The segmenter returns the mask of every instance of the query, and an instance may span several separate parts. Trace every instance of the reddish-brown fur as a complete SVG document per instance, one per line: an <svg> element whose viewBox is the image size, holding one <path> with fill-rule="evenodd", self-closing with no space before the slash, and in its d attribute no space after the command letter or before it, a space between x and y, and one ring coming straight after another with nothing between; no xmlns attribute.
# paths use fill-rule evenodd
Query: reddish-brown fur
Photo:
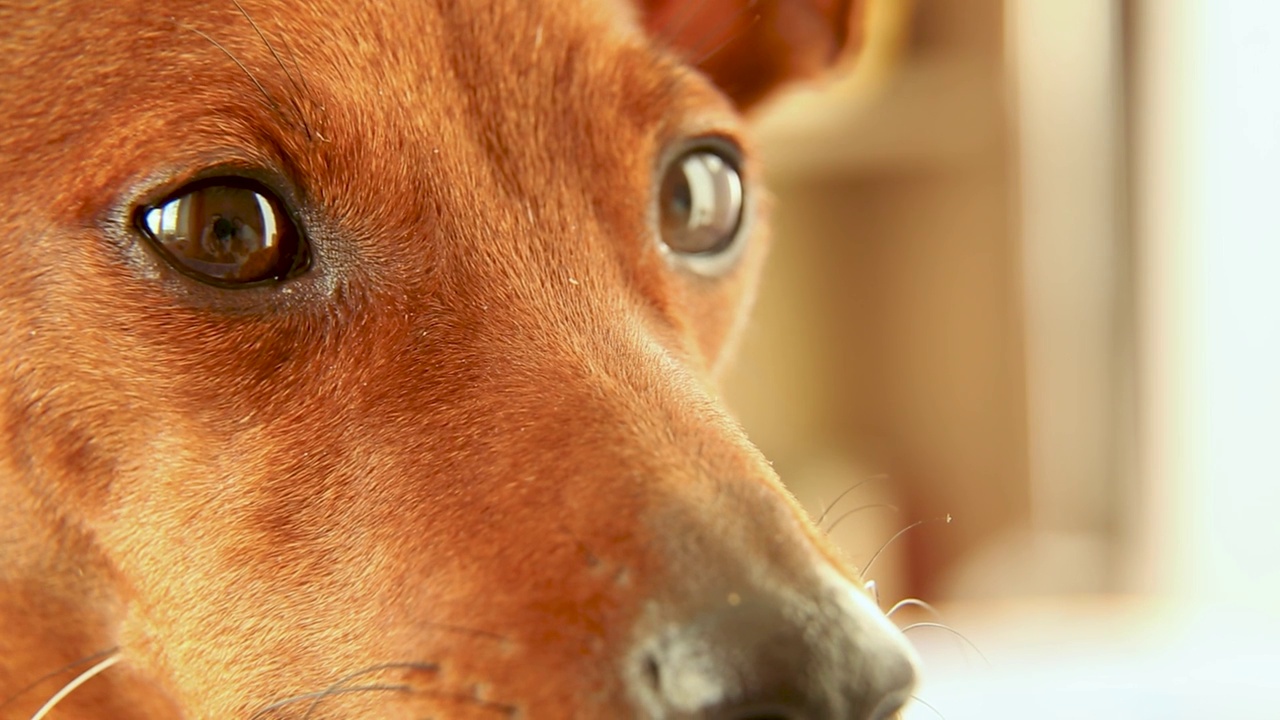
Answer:
<svg viewBox="0 0 1280 720"><path fill-rule="evenodd" d="M672 266L653 240L651 204L659 159L680 138L712 133L742 140L738 113L781 80L821 69L847 41L844 3L818 3L795 22L717 23L738 10L719 0L669 38L662 35L686 4L656 2L641 11L596 0L305 2L85 2L0 1L0 718L26 718L91 662L54 672L95 653L117 648L122 661L68 696L51 718L244 718L278 700L331 688L343 675L392 662L347 684L393 686L293 704L265 717L624 717L631 702L618 666L654 611L679 621L694 596L719 591L720 579L762 576L802 594L818 575L841 567L718 401L714 385L750 297L765 246L760 218L741 258L725 276L711 279ZM174 271L135 233L132 212L213 167L262 173L299 211L316 247L313 271L283 284L239 290L210 288ZM716 32L731 40L698 71L683 61L720 45Z"/></svg>

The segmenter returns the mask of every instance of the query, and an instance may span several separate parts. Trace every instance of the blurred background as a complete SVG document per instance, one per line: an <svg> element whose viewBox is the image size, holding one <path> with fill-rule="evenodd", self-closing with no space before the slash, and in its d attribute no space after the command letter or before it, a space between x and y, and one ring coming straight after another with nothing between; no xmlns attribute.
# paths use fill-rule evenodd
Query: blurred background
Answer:
<svg viewBox="0 0 1280 720"><path fill-rule="evenodd" d="M1280 337L1280 3L1261 0L869 0L868 47L849 74L780 99L758 119L770 184L776 196L774 249L756 314L728 387L728 400L790 487L871 580L886 611L907 597L928 601L941 617L911 603L893 612L924 658L925 680L909 718L1280 718Z"/></svg>

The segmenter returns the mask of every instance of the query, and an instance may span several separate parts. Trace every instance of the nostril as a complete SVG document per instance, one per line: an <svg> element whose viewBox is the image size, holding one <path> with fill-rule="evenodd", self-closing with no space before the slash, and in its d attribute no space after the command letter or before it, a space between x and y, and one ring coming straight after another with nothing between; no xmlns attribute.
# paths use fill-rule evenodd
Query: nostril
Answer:
<svg viewBox="0 0 1280 720"><path fill-rule="evenodd" d="M651 691L659 696L662 691L662 683L660 667L657 658L652 654L646 654L643 660L643 675Z"/></svg>
<svg viewBox="0 0 1280 720"><path fill-rule="evenodd" d="M698 716L710 720L804 720L804 717L784 708L773 706L741 706L731 702L722 707L710 708L697 708L702 711ZM675 700L681 693L681 688L675 687L666 689L662 688L662 667L654 653L646 653L640 665L645 684L654 697L667 696L668 700Z"/></svg>
<svg viewBox="0 0 1280 720"><path fill-rule="evenodd" d="M788 612L785 604L760 598L720 607L695 617L690 624L674 627L645 643L639 655L633 656L632 685L649 717L664 720L807 720L832 716L829 700L821 688L825 664L810 640L812 629Z"/></svg>

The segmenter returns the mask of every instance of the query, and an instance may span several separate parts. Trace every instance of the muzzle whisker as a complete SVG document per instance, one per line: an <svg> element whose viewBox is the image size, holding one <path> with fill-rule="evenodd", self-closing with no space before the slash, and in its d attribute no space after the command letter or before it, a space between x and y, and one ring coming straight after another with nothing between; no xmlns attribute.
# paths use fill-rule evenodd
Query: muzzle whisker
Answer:
<svg viewBox="0 0 1280 720"><path fill-rule="evenodd" d="M913 630L924 628L933 628L945 631L951 634L962 641L978 655L989 668L992 666L991 662L979 648L968 638L962 633L946 624L938 622L917 622L904 627L901 631L904 635Z"/></svg>
<svg viewBox="0 0 1280 720"><path fill-rule="evenodd" d="M865 510L880 508L885 508L891 510L896 513L901 511L897 506L885 503L877 503L862 506L850 510L844 513L831 523L831 525L823 531L828 534L832 533L839 524L849 517L855 514Z"/></svg>
<svg viewBox="0 0 1280 720"><path fill-rule="evenodd" d="M91 654L45 674L34 680L17 691L7 699L0 703L0 709L7 707L19 698L37 687L44 682L83 665L100 659L117 652L119 648L114 647Z"/></svg>
<svg viewBox="0 0 1280 720"><path fill-rule="evenodd" d="M401 663L384 663L372 666L349 674L340 678L332 685L316 697L303 716L303 720L309 720L314 714L322 702L329 697L346 691L349 683L359 678L378 672L395 669L408 670L415 670L423 672L438 672L439 666L434 663ZM407 684L399 686L388 686L382 689L393 689L401 691L407 691L411 689ZM373 689L377 686L360 686L369 689Z"/></svg>
<svg viewBox="0 0 1280 720"><path fill-rule="evenodd" d="M435 673L440 667L434 663L402 662L378 664L344 675L324 690L314 691L284 698L261 708L251 716L249 720L258 720L284 707L308 700L312 701L303 717L310 718L322 702L329 697L347 693L380 691L395 692L406 692L412 689L408 684L375 684L347 687L349 683L361 677L385 670L401 669Z"/></svg>
<svg viewBox="0 0 1280 720"><path fill-rule="evenodd" d="M98 662L67 683L56 693L32 716L29 720L42 720L63 700L69 695L86 682L120 661L121 657L117 652Z"/></svg>
<svg viewBox="0 0 1280 720"><path fill-rule="evenodd" d="M917 607L929 613L939 621L943 620L942 613L929 603L917 598L905 598L896 603L885 613L887 617L893 618L894 614L907 607Z"/></svg>
<svg viewBox="0 0 1280 720"><path fill-rule="evenodd" d="M874 481L880 481L888 479L889 475L885 473L881 473L866 477L847 488L836 496L825 508L816 520L814 524L820 527L825 519L835 508L843 498L867 484Z"/></svg>
<svg viewBox="0 0 1280 720"><path fill-rule="evenodd" d="M915 695L911 696L912 701L925 707L931 711L943 720L946 720L946 716L937 708L931 704L921 699Z"/></svg>
<svg viewBox="0 0 1280 720"><path fill-rule="evenodd" d="M366 685L336 688L332 687L283 699L261 708L249 720L257 720L290 705L309 700L313 700L313 705L309 707L303 718L310 717L314 709L327 698L344 694L381 691L392 692L409 692L411 688L408 684Z"/></svg>
<svg viewBox="0 0 1280 720"><path fill-rule="evenodd" d="M948 524L952 522L952 516L948 514L942 517L919 520L910 524L896 533L877 550L868 561L861 571L863 576L867 575L876 561L888 547L899 538L908 532L922 525L932 522L943 522Z"/></svg>

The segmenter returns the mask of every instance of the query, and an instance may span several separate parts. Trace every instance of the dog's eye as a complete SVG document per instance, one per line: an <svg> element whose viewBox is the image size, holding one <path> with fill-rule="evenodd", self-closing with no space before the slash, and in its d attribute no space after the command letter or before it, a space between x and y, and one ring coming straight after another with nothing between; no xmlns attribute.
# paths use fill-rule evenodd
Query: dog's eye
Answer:
<svg viewBox="0 0 1280 720"><path fill-rule="evenodd" d="M724 252L734 243L741 223L744 205L742 179L734 164L724 153L706 148L695 148L677 156L665 169L659 192L659 228L663 243L673 251L686 255L712 255Z"/></svg>
<svg viewBox="0 0 1280 720"><path fill-rule="evenodd" d="M228 178L202 182L186 188L165 202L143 209L139 218L140 229L180 270L202 281L217 285L238 286L293 277L306 269L309 261L307 245L278 199L266 189L239 179Z"/></svg>

